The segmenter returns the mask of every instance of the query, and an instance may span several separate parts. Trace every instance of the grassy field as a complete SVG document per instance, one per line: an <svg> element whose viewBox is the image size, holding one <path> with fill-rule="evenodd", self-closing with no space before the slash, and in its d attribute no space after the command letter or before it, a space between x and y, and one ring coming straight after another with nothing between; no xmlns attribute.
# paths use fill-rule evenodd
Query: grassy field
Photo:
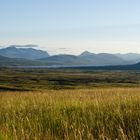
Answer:
<svg viewBox="0 0 140 140"><path fill-rule="evenodd" d="M140 138L140 71L87 71L77 70L43 69L16 69L0 68L0 140L139 140Z"/></svg>
<svg viewBox="0 0 140 140"><path fill-rule="evenodd" d="M95 140L93 139L102 140L140 140L140 88L96 88L94 89L86 89L64 90L48 90L40 92L18 92L11 92L7 91L0 93L0 140L64 140Z"/></svg>

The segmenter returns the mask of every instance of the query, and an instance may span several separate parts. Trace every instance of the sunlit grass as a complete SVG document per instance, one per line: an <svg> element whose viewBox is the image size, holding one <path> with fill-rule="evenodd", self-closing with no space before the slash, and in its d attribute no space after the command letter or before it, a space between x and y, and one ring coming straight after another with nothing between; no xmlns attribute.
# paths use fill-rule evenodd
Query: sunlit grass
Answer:
<svg viewBox="0 0 140 140"><path fill-rule="evenodd" d="M68 90L49 90L41 92L6 92L0 93L0 140L64 140L90 140L99 139L103 140L108 139L117 139L121 140L131 139L131 140L140 138L140 88L100 88L89 90L90 89Z"/></svg>

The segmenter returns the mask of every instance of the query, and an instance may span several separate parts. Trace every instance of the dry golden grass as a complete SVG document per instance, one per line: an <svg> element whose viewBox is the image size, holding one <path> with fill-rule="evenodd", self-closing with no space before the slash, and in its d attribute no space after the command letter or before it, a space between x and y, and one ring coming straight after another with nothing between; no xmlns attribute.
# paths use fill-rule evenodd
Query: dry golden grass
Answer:
<svg viewBox="0 0 140 140"><path fill-rule="evenodd" d="M124 140L130 139L131 140L136 139L140 140L140 88L97 88L99 89L60 90L50 90L39 92L6 92L0 93L0 140L64 140L90 140L94 139L109 140L115 139Z"/></svg>

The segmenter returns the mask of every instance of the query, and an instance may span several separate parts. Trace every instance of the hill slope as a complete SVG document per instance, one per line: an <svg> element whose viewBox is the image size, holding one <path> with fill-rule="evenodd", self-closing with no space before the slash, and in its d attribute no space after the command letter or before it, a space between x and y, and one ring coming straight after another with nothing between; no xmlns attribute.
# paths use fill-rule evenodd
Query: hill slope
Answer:
<svg viewBox="0 0 140 140"><path fill-rule="evenodd" d="M10 58L2 56L0 56L0 67L7 66L35 66L39 65L37 66L41 65L45 65L45 63L38 61L34 60L30 60L18 58Z"/></svg>
<svg viewBox="0 0 140 140"><path fill-rule="evenodd" d="M65 66L72 65L70 66L75 65L86 65L89 63L87 61L76 56L72 55L56 55L46 58L41 59L39 60L47 63L51 65L67 65Z"/></svg>

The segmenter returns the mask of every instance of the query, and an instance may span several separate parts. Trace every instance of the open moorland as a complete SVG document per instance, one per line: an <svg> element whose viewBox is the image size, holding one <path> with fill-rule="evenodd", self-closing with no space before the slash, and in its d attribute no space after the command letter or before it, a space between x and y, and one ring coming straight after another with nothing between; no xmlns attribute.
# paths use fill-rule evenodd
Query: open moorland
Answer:
<svg viewBox="0 0 140 140"><path fill-rule="evenodd" d="M96 140L110 140L114 139L123 140L139 140L140 138L140 71L90 71L50 69L13 69L1 68L0 73L0 140Z"/></svg>
<svg viewBox="0 0 140 140"><path fill-rule="evenodd" d="M17 90L22 91L29 91L33 90L33 91L37 90L60 89L60 90L65 89L80 89L100 87L139 87L140 85L140 71L104 71L100 70L96 71L92 70L88 70L60 69L29 69L31 68L23 69L16 69L0 68L0 91L8 90L17 91Z"/></svg>

